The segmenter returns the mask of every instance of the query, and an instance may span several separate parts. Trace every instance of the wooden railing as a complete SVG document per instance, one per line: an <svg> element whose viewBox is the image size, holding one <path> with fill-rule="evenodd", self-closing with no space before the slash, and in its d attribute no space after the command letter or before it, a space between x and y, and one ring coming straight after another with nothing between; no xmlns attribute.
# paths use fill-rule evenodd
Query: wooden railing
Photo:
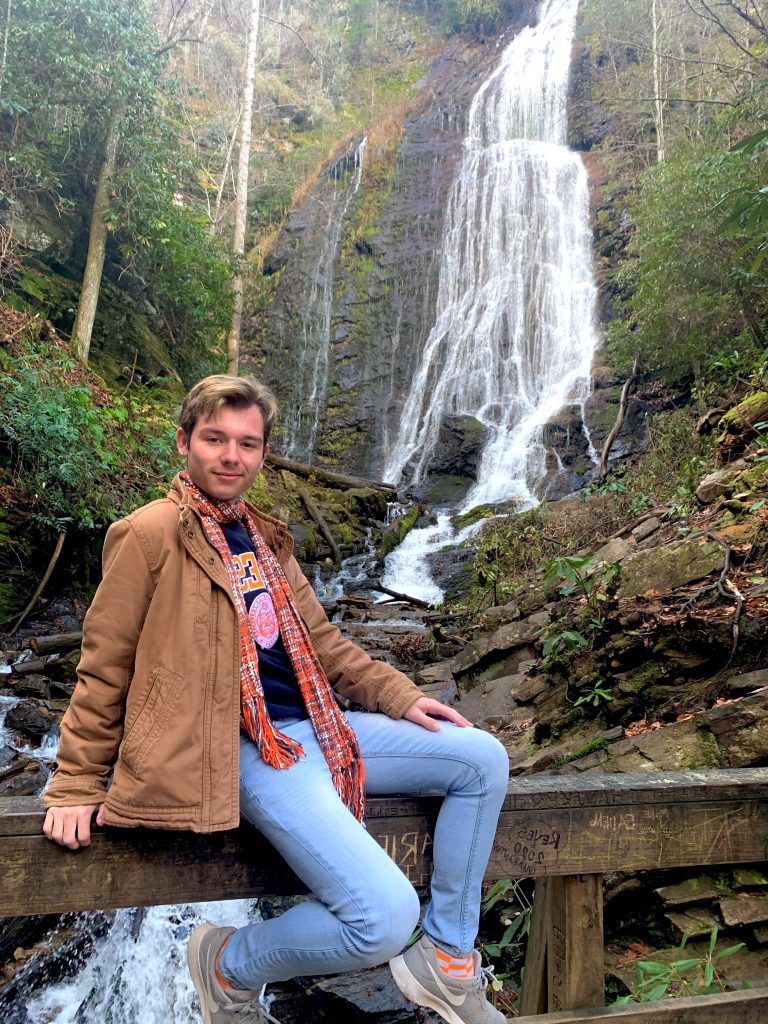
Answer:
<svg viewBox="0 0 768 1024"><path fill-rule="evenodd" d="M511 780L486 878L535 877L536 890L520 1010L523 1020L534 1014L537 1024L586 1024L610 1018L611 1024L755 1024L768 1020L768 989L621 1008L583 1010L603 1005L602 873L609 871L760 863L768 853L768 769L537 777ZM7 916L250 897L301 892L304 887L251 827L205 836L182 832L114 829L95 830L91 846L74 854L47 841L41 833L43 811L37 798L0 799L0 916ZM432 835L440 800L393 797L368 800L366 826L416 886L426 886L430 876Z"/></svg>

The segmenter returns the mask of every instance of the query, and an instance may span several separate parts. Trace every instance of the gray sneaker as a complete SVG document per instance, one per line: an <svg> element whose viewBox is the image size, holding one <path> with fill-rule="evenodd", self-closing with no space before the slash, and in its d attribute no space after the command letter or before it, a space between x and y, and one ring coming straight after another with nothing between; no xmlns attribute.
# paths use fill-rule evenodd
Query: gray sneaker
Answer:
<svg viewBox="0 0 768 1024"><path fill-rule="evenodd" d="M437 962L434 943L424 934L407 951L391 960L389 966L398 988L410 1001L433 1010L451 1024L505 1024L507 1018L491 1005L486 996L488 977L481 967L480 954L475 950L474 955L476 977L466 980L452 978L441 971Z"/></svg>
<svg viewBox="0 0 768 1024"><path fill-rule="evenodd" d="M279 1024L259 1003L259 994L254 991L224 989L217 980L214 969L215 959L223 943L236 930L231 927L217 927L211 924L205 924L192 931L187 948L187 960L191 976L200 1001L200 1007L203 1024Z"/></svg>

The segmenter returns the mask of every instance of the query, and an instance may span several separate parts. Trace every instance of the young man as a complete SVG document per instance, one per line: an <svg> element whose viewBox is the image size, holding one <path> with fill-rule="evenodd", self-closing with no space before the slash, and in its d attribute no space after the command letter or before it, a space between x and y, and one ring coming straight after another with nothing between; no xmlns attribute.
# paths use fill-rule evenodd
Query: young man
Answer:
<svg viewBox="0 0 768 1024"><path fill-rule="evenodd" d="M56 771L46 794L45 835L74 850L89 843L92 816L99 823L212 831L237 827L241 813L272 843L318 899L300 903L277 918L236 929L203 925L189 939L188 960L205 1024L272 1020L257 1000L263 985L301 975L341 972L390 960L396 983L411 1000L435 1010L452 1024L501 1024L505 1018L489 1004L474 942L478 926L480 889L508 779L505 748L449 707L423 695L408 678L346 640L328 620L292 554L292 540L284 525L247 505L242 498L262 468L277 407L272 392L251 378L209 376L192 389L182 405L176 446L188 462L165 499L150 503L111 527L104 544L104 577L85 620L77 686L63 723ZM431 897L419 941L398 956L419 919L419 901L410 883L362 826L363 794L436 792L445 793L435 832ZM333 689L368 710L341 713Z"/></svg>

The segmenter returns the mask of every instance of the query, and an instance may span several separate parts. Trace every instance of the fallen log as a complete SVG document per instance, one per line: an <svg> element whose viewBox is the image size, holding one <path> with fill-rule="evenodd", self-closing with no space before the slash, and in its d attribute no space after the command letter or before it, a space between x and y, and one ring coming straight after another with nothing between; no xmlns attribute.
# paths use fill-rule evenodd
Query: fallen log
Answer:
<svg viewBox="0 0 768 1024"><path fill-rule="evenodd" d="M397 488L386 483L359 478L316 466L292 461L271 452L267 456L266 461L277 468L288 470L300 476L307 477L313 476L318 480L331 485L347 488L374 488L390 495L395 498L397 494Z"/></svg>
<svg viewBox="0 0 768 1024"><path fill-rule="evenodd" d="M433 610L435 606L427 601L405 594L397 592L386 587L379 583L371 583L370 588L386 595L396 600L411 604L416 607L429 610Z"/></svg>
<svg viewBox="0 0 768 1024"><path fill-rule="evenodd" d="M619 407L615 423L605 442L596 479L601 482L606 477L609 455L614 443L625 421L629 392L635 381L637 364L636 360L631 374L626 380L621 393Z"/></svg>
<svg viewBox="0 0 768 1024"><path fill-rule="evenodd" d="M341 565L341 554L328 526L319 510L312 500L308 492L303 488L299 488L298 492L302 502L307 510L310 516L317 525L331 549L334 561L337 565Z"/></svg>
<svg viewBox="0 0 768 1024"><path fill-rule="evenodd" d="M78 631L68 632L47 636L34 637L30 638L30 645L33 651L38 655L42 655L75 649L81 645L82 639L82 630Z"/></svg>

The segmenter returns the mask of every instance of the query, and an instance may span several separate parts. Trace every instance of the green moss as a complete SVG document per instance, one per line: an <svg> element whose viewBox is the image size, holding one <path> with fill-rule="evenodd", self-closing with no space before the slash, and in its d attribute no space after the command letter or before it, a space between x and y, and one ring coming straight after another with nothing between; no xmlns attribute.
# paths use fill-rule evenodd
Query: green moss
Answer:
<svg viewBox="0 0 768 1024"><path fill-rule="evenodd" d="M414 526L421 513L419 506L415 506L392 523L382 532L380 541L377 547L377 557L382 558L399 545Z"/></svg>
<svg viewBox="0 0 768 1024"><path fill-rule="evenodd" d="M556 758L550 767L554 770L596 751L607 749L610 745L610 741L603 737L598 737L583 745L581 748L569 754Z"/></svg>
<svg viewBox="0 0 768 1024"><path fill-rule="evenodd" d="M496 513L496 508L491 505L479 505L467 512L451 517L451 524L455 530L461 530L468 526L473 525L483 519L491 519Z"/></svg>

